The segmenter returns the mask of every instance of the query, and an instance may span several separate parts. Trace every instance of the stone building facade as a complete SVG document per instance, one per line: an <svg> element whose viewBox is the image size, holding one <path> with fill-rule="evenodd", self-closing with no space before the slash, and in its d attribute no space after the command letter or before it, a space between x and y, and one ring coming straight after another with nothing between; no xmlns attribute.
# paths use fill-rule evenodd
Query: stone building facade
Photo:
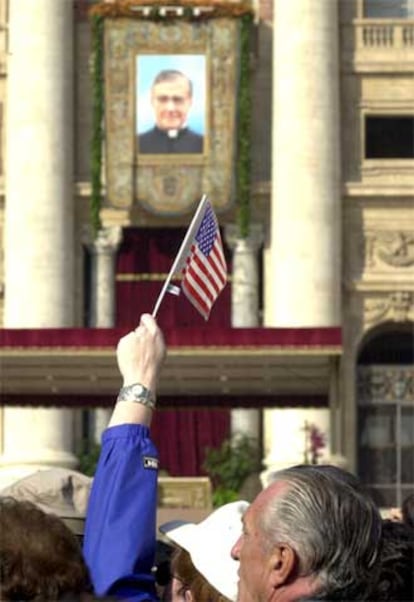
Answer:
<svg viewBox="0 0 414 602"><path fill-rule="evenodd" d="M261 438L265 472L305 460L311 426L326 440L321 459L341 462L361 475L384 506L395 505L414 489L414 474L410 457L414 451L413 327L414 315L414 6L411 0L389 3L370 0L261 0L254 4L255 21L251 55L252 131L251 237L237 240L234 204L219 216L233 260L231 324L233 328L296 329L341 329L340 350L285 347L277 352L262 349L262 360L249 363L236 352L223 359L223 365L246 361L246 371L236 376L222 368L222 382L238 378L241 385L218 389L212 382L219 372L206 350L199 363L210 366L203 385L206 395L230 395L231 427ZM117 257L128 228L184 228L191 214L156 217L135 204L129 209L107 206L101 213L103 227L97 240L90 239L90 140L92 128L91 31L86 11L93 2L64 0L0 0L0 232L2 252L0 266L1 311L3 331L118 327L115 288L122 278L116 271ZM47 394L89 394L93 385L97 394L108 395L116 388L116 377L106 383L92 376L87 384L72 374L66 350L54 350L56 366L38 376L40 358L31 343L18 349L2 344L4 406L1 411L1 479L5 483L38 467L53 465L76 466L74 439L82 428L85 410L44 405ZM179 371L191 370L181 351L167 373L177 380ZM108 408L93 411L97 437L107 421ZM201 394L190 375L183 386L184 395ZM165 377L160 389L166 396L178 393ZM235 399L244 387L251 399L239 405ZM318 394L326 402L312 403ZM88 296L88 315L85 319L85 300ZM88 355L90 374L95 365Z"/></svg>

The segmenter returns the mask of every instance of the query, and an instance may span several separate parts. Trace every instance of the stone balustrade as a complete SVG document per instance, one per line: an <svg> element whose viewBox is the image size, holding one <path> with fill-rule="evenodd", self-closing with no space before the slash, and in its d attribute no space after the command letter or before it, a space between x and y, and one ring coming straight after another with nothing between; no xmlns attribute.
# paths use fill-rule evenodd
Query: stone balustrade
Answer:
<svg viewBox="0 0 414 602"><path fill-rule="evenodd" d="M364 19L355 21L354 20L356 45L356 50L366 50L371 49L377 51L379 49L401 50L406 49L414 50L414 21L397 21Z"/></svg>

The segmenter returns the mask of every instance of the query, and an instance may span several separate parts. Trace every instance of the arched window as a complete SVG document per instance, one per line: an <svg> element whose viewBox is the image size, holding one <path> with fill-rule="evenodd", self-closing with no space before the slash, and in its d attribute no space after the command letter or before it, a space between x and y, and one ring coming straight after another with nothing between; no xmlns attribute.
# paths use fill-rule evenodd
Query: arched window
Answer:
<svg viewBox="0 0 414 602"><path fill-rule="evenodd" d="M358 473L370 490L380 507L400 506L403 499L409 494L414 492L414 364L413 327L412 323L399 327L394 324L385 325L367 334L362 344L358 358L357 381L358 421Z"/></svg>

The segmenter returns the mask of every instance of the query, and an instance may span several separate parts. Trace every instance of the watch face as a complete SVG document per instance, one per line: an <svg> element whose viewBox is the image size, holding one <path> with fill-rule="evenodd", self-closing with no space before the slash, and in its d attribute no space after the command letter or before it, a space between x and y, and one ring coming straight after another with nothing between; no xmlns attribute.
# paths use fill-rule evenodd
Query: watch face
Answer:
<svg viewBox="0 0 414 602"><path fill-rule="evenodd" d="M139 384L135 384L132 388L132 392L134 395L141 396L139 395L144 396L146 393L145 388L141 385Z"/></svg>
<svg viewBox="0 0 414 602"><path fill-rule="evenodd" d="M134 384L125 386L126 387L121 388L120 392L118 396L117 401L128 401L140 403L147 406L151 408L155 408L155 398L152 398L151 391L143 385L139 383Z"/></svg>

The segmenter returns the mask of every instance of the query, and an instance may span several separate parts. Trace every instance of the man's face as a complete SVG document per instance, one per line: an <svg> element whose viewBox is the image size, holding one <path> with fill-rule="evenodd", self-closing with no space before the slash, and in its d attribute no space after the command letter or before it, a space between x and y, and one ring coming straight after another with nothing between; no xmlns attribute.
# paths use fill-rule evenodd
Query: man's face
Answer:
<svg viewBox="0 0 414 602"><path fill-rule="evenodd" d="M267 602L276 598L276 593L271 584L271 575L272 569L271 554L267 546L260 525L260 518L265 508L269 495L278 495L285 487L285 483L277 483L279 487L271 486L271 491L265 490L260 493L243 516L243 532L231 551L232 557L240 561L238 592L237 602Z"/></svg>
<svg viewBox="0 0 414 602"><path fill-rule="evenodd" d="M157 127L163 130L178 129L182 128L186 122L188 113L192 103L192 99L188 81L178 76L176 80L160 82L154 85L152 90L151 101L155 114L155 119Z"/></svg>
<svg viewBox="0 0 414 602"><path fill-rule="evenodd" d="M238 602L244 602L261 601L266 600L265 593L266 574L265 569L265 549L262 536L257 524L258 516L256 502L253 502L243 517L243 530L242 534L232 550L232 556L240 561L239 572L238 597L237 598Z"/></svg>

